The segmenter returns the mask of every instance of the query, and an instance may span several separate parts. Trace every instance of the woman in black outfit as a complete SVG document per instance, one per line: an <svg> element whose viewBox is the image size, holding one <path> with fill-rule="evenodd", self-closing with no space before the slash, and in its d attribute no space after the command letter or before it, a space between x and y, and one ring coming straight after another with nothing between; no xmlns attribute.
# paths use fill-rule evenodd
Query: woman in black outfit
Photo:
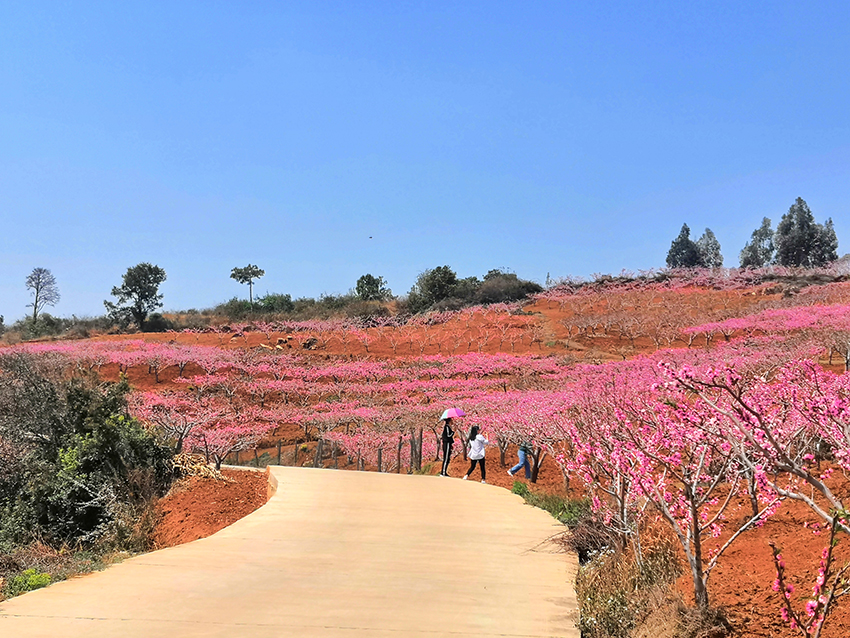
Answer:
<svg viewBox="0 0 850 638"><path fill-rule="evenodd" d="M441 439L442 443L443 464L440 474L442 476L448 476L448 470L454 439L454 431L452 427L452 419L447 417L444 421L444 426Z"/></svg>

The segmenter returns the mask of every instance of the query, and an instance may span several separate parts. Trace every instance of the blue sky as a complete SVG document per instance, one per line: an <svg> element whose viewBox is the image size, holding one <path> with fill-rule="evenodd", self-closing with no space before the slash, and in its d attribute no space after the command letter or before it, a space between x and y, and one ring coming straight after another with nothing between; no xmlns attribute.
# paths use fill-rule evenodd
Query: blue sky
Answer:
<svg viewBox="0 0 850 638"><path fill-rule="evenodd" d="M737 265L738 252L765 215L776 223L798 196L805 198L819 222L833 217L843 255L850 240L850 83L850 7L847 3L719 2L181 2L0 2L0 312L8 322L27 314L24 278L36 266L52 269L63 297L52 314L96 315L128 267L147 260L166 269L165 309L205 308L234 296L247 296L247 288L228 278L232 267L255 263L267 271L254 290L305 296L346 292L364 272L384 276L395 293L406 293L421 270L446 264L465 277L505 267L530 280L659 267L684 221L696 237L710 226L722 244L726 265Z"/></svg>

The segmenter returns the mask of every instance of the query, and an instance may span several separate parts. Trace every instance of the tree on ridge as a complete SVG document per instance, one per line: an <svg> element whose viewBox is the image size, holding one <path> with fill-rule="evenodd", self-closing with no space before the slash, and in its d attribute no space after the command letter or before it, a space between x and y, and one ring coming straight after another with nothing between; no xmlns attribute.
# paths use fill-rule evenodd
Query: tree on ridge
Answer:
<svg viewBox="0 0 850 638"><path fill-rule="evenodd" d="M382 276L376 277L370 274L365 274L358 279L356 283L355 292L358 298L364 301L369 301L373 300L380 301L386 300L392 296L391 290L387 287L386 282Z"/></svg>
<svg viewBox="0 0 850 638"><path fill-rule="evenodd" d="M251 307L253 307L253 280L261 278L266 272L255 265L249 264L243 268L235 267L232 269L230 277L242 284L248 284L249 288L249 299Z"/></svg>
<svg viewBox="0 0 850 638"><path fill-rule="evenodd" d="M679 234L673 241L667 255L666 263L669 268L692 268L700 265L700 255L699 250L695 242L690 239L690 230L687 224L683 224Z"/></svg>
<svg viewBox="0 0 850 638"><path fill-rule="evenodd" d="M700 265L707 268L719 268L723 266L723 259L720 244L715 235L709 228L706 228L704 234L697 240L696 245L699 255Z"/></svg>
<svg viewBox="0 0 850 638"><path fill-rule="evenodd" d="M831 218L823 225L816 223L813 215L806 202L798 197L795 202L783 216L779 223L775 234L776 262L779 266L812 268L823 266L837 259L837 240Z"/></svg>
<svg viewBox="0 0 850 638"><path fill-rule="evenodd" d="M775 250L774 239L774 233L771 227L771 220L764 216L761 226L752 232L750 241L744 247L739 254L740 267L745 268L760 268L769 265L773 263Z"/></svg>
<svg viewBox="0 0 850 638"><path fill-rule="evenodd" d="M127 324L131 320L137 324L139 330L143 330L145 321L149 313L162 306L163 295L159 293L159 286L166 278L166 274L163 268L144 262L129 268L122 278L122 286L113 288L110 294L118 299L116 303L103 301L110 317L122 324Z"/></svg>
<svg viewBox="0 0 850 638"><path fill-rule="evenodd" d="M57 282L54 276L48 268L35 267L32 271L25 279L26 288L30 290L33 297L33 302L27 305L33 307L33 314L32 319L35 324L38 319L38 315L45 306L55 306L60 299L60 295Z"/></svg>

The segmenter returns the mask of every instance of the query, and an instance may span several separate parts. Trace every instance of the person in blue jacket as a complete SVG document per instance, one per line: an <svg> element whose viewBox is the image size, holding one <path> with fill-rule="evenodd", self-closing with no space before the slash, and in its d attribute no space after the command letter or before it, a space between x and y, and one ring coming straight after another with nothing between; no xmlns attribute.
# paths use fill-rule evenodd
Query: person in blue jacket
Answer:
<svg viewBox="0 0 850 638"><path fill-rule="evenodd" d="M525 472L525 479L531 479L531 472L528 458L531 453L531 444L528 442L523 442L518 449L518 456L519 462L507 472L510 476L514 476L516 472L518 472L520 468L524 468Z"/></svg>

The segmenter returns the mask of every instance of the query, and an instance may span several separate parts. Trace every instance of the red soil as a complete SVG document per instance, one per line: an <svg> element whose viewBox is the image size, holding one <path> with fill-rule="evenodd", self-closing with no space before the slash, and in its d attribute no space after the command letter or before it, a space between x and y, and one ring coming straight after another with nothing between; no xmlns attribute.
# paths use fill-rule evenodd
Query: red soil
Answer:
<svg viewBox="0 0 850 638"><path fill-rule="evenodd" d="M162 517L155 531L154 542L158 548L171 547L209 536L251 513L268 501L268 482L265 472L223 469L222 474L232 481L223 481L209 478L191 477L178 482L159 503Z"/></svg>
<svg viewBox="0 0 850 638"><path fill-rule="evenodd" d="M711 606L724 608L737 636L788 638L801 635L798 630L792 630L780 619L780 596L771 586L776 576L769 541L773 541L781 551L785 563L788 581L796 587L792 597L796 609L802 611L807 600L811 599L822 551L829 542L828 530L816 535L802 524L818 522L806 505L786 501L780 509L763 527L748 531L734 542L720 560L709 581L709 594ZM828 617L822 638L846 638L850 633L850 607L847 600L840 600ZM840 569L850 558L850 544L842 538L836 551L836 566ZM686 596L693 591L689 573L678 581L679 590Z"/></svg>

